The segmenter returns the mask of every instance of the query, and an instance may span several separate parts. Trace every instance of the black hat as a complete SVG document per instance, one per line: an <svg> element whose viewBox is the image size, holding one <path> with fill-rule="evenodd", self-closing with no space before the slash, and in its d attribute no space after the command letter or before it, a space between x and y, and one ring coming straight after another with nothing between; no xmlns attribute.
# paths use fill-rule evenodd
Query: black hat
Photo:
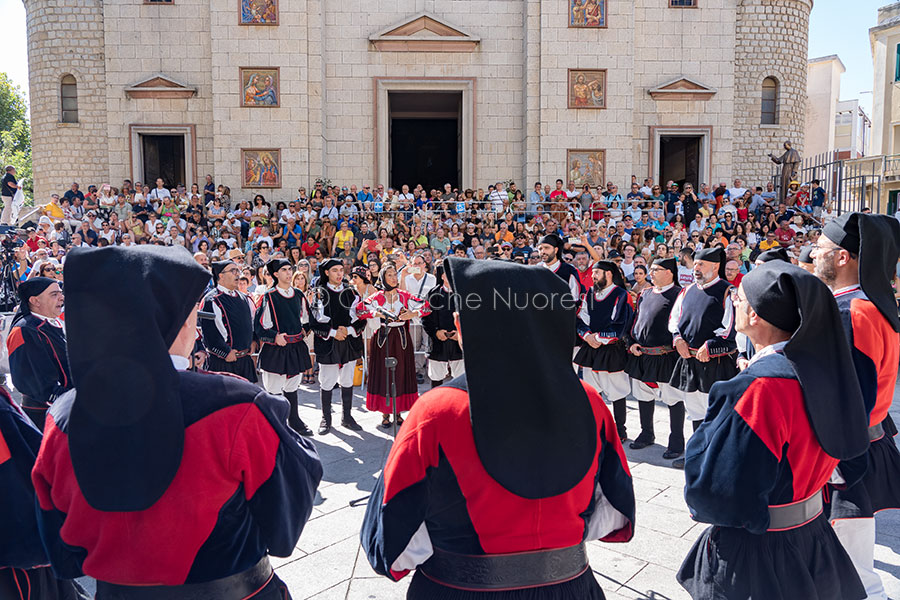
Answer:
<svg viewBox="0 0 900 600"><path fill-rule="evenodd" d="M621 269L613 261L606 260L595 261L592 268L597 269L604 270L612 273L613 284L620 287L625 288L625 281Z"/></svg>
<svg viewBox="0 0 900 600"><path fill-rule="evenodd" d="M617 250L616 249L612 249L608 251L607 256L608 259L622 258L622 254Z"/></svg>
<svg viewBox="0 0 900 600"><path fill-rule="evenodd" d="M670 271L673 276L673 281L676 286L680 286L677 260L674 258L657 258L653 263L653 265L661 267Z"/></svg>
<svg viewBox="0 0 900 600"><path fill-rule="evenodd" d="M276 272L285 266L291 266L291 263L286 259L280 258L278 259L273 259L266 263L266 267L270 275L274 278Z"/></svg>
<svg viewBox="0 0 900 600"><path fill-rule="evenodd" d="M868 420L858 380L853 369L847 368L853 361L837 304L827 286L808 271L776 259L756 268L742 279L741 286L749 304L762 319L792 335L783 352L795 371L802 388L808 417L819 442L827 454L837 459L848 459L861 455L868 447Z"/></svg>
<svg viewBox="0 0 900 600"><path fill-rule="evenodd" d="M225 260L211 263L211 269L214 282L218 282L219 275L224 271L226 267L232 264L236 264L231 260Z"/></svg>
<svg viewBox="0 0 900 600"><path fill-rule="evenodd" d="M725 270L726 256L723 248L716 247L714 248L706 248L696 251L693 258L694 261L704 261L715 262L719 263L718 276L723 279L726 279Z"/></svg>
<svg viewBox="0 0 900 600"><path fill-rule="evenodd" d="M369 270L365 267L359 266L353 268L351 274L360 277L365 283L369 284L371 282L370 277Z"/></svg>
<svg viewBox="0 0 900 600"><path fill-rule="evenodd" d="M834 243L854 254L858 254L860 286L868 298L878 309L896 331L900 331L900 319L898 315L897 304L891 285L900 251L900 222L895 218L884 215L857 213L845 213L824 227L823 234Z"/></svg>
<svg viewBox="0 0 900 600"><path fill-rule="evenodd" d="M343 266L343 262L336 258L328 258L320 263L319 268L320 277L325 281L327 281L327 271L335 267L339 266Z"/></svg>
<svg viewBox="0 0 900 600"><path fill-rule="evenodd" d="M559 257L564 248L564 242L558 235L554 233L550 233L545 235L539 240L538 245L543 244L548 244L553 246L557 248L557 256Z"/></svg>
<svg viewBox="0 0 900 600"><path fill-rule="evenodd" d="M575 338L576 303L564 282L550 270L508 262L447 258L446 264L465 344L464 356L473 436L478 455L488 474L510 492L528 499L548 498L569 491L584 478L597 456L597 426L591 404L585 391L571 367L571 353ZM507 331L498 353L496 331ZM514 293L517 301L503 302Z"/></svg>
<svg viewBox="0 0 900 600"><path fill-rule="evenodd" d="M799 263L808 264L813 264L813 260L811 254L813 250L813 246L804 246L801 250L798 260Z"/></svg>
<svg viewBox="0 0 900 600"><path fill-rule="evenodd" d="M39 276L27 280L21 283L18 288L18 293L20 304L12 322L14 323L24 316L30 314L30 310L29 299L42 293L51 285L58 282L55 279Z"/></svg>
<svg viewBox="0 0 900 600"><path fill-rule="evenodd" d="M791 261L786 249L782 247L778 247L765 251L758 255L755 261L757 263L764 263L772 261L781 261L791 263Z"/></svg>
<svg viewBox="0 0 900 600"><path fill-rule="evenodd" d="M65 266L67 304L66 317L69 359L76 394L71 408L68 442L75 477L86 502L99 511L137 511L147 509L161 497L171 483L181 463L184 444L184 420L178 376L169 356L169 349L209 283L209 275L183 247L146 245L129 247L112 246L96 249L75 249L68 255Z"/></svg>

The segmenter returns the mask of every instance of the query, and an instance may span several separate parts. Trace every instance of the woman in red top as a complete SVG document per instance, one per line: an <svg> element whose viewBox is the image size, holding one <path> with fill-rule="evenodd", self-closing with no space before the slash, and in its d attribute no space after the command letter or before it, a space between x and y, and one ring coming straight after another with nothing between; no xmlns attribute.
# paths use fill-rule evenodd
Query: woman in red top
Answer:
<svg viewBox="0 0 900 600"><path fill-rule="evenodd" d="M315 235L311 234L306 239L301 246L301 250L303 254L303 257L309 257L315 255L316 250L320 247Z"/></svg>

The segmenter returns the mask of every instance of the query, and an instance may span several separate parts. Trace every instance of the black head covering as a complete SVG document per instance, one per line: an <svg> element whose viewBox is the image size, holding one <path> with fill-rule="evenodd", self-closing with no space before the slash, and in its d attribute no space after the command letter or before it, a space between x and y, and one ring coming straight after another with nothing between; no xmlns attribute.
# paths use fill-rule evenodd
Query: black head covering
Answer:
<svg viewBox="0 0 900 600"><path fill-rule="evenodd" d="M673 282L675 285L680 287L679 279L678 266L677 260L674 258L657 258L653 263L653 265L662 267L670 271L673 276Z"/></svg>
<svg viewBox="0 0 900 600"><path fill-rule="evenodd" d="M371 282L370 277L369 270L365 267L360 266L352 268L352 274L357 276L361 278L364 282L368 284Z"/></svg>
<svg viewBox="0 0 900 600"><path fill-rule="evenodd" d="M824 227L823 234L833 242L859 257L859 279L861 288L868 298L878 309L896 331L900 331L900 318L898 314L897 305L891 285L900 251L900 222L891 216L859 213L845 213Z"/></svg>
<svg viewBox="0 0 900 600"><path fill-rule="evenodd" d="M276 272L285 266L291 266L291 263L286 259L281 258L277 259L273 259L266 263L267 270L268 270L270 275L274 278Z"/></svg>
<svg viewBox="0 0 900 600"><path fill-rule="evenodd" d="M557 248L557 258L561 260L562 258L562 253L564 249L564 242L558 235L554 233L550 233L545 235L539 240L538 245L543 244L548 244L553 246Z"/></svg>
<svg viewBox="0 0 900 600"><path fill-rule="evenodd" d="M575 318L577 309L565 283L550 270L510 262L450 258L445 261L460 321L465 346L464 357L469 393L470 414L476 450L487 472L506 489L528 499L548 498L568 491L584 478L592 463L597 451L597 425L586 393L571 367L571 353L575 338ZM507 331L501 344L508 351L498 353L495 331Z"/></svg>
<svg viewBox="0 0 900 600"><path fill-rule="evenodd" d="M59 283L54 279L40 276L32 278L21 283L18 288L19 306L12 320L13 324L26 315L31 314L29 302L29 299L42 293L52 284Z"/></svg>
<svg viewBox="0 0 900 600"><path fill-rule="evenodd" d="M825 284L812 274L799 267L776 260L757 267L744 277L741 284L749 304L762 319L793 334L782 351L795 371L802 387L808 417L819 442L826 453L837 459L848 459L861 455L868 447L868 421L858 380L853 369L850 348L842 325L840 313L832 294Z"/></svg>
<svg viewBox="0 0 900 600"><path fill-rule="evenodd" d="M65 263L69 363L77 393L71 410L68 442L75 476L86 501L95 509L105 511L135 511L147 509L164 494L180 466L184 444L184 425L178 377L169 356L169 349L209 282L209 275L183 247L146 245L129 247L113 246L96 249L73 249Z"/></svg>
<svg viewBox="0 0 900 600"><path fill-rule="evenodd" d="M791 263L791 260L785 248L781 247L777 247L766 251L758 255L755 262L759 262L764 263L772 261L781 261Z"/></svg>
<svg viewBox="0 0 900 600"><path fill-rule="evenodd" d="M320 276L323 282L327 282L328 277L327 272L328 270L337 266L342 266L343 262L336 258L329 258L322 262L319 266L319 270Z"/></svg>
<svg viewBox="0 0 900 600"><path fill-rule="evenodd" d="M721 279L726 279L725 271L726 257L724 250L721 248L704 248L696 252L693 259L695 261L704 260L702 261L716 262L719 264L718 275Z"/></svg>
<svg viewBox="0 0 900 600"><path fill-rule="evenodd" d="M813 260L811 254L813 250L813 246L804 246L801 250L798 260L799 263L808 264L813 264Z"/></svg>
<svg viewBox="0 0 900 600"><path fill-rule="evenodd" d="M217 284L219 276L223 270L232 264L235 264L233 260L225 260L211 263L211 268L213 279Z"/></svg>
<svg viewBox="0 0 900 600"><path fill-rule="evenodd" d="M601 260L594 263L592 268L607 271L612 273L612 280L614 285L625 288L625 281L621 269L614 262L606 260Z"/></svg>
<svg viewBox="0 0 900 600"><path fill-rule="evenodd" d="M395 264L389 261L381 267L378 278L378 283L381 289L385 291L391 291L397 288L399 286L393 286L389 287L385 280L386 274L389 270L393 270L398 273L399 278L399 273Z"/></svg>

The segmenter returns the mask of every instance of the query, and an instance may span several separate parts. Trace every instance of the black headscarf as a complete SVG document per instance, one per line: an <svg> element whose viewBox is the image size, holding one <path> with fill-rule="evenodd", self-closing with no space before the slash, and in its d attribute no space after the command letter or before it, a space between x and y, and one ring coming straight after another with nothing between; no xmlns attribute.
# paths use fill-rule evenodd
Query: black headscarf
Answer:
<svg viewBox="0 0 900 600"><path fill-rule="evenodd" d="M860 286L868 298L878 309L891 325L894 330L900 332L900 321L897 304L891 285L900 251L900 222L891 216L859 213L845 213L824 227L823 234L834 243L850 252L858 255Z"/></svg>
<svg viewBox="0 0 900 600"><path fill-rule="evenodd" d="M68 443L75 476L87 503L100 511L137 511L147 509L164 494L180 466L184 445L184 426L178 376L169 356L169 349L208 285L209 275L183 247L146 245L72 250L65 263L67 302L66 318L69 358L76 394L70 415Z"/></svg>
<svg viewBox="0 0 900 600"><path fill-rule="evenodd" d="M539 241L537 245L544 244L548 244L555 247L557 251L556 255L557 259L562 260L562 255L564 248L564 243L561 237L554 233L544 235Z"/></svg>
<svg viewBox="0 0 900 600"><path fill-rule="evenodd" d="M625 288L625 281L621 269L614 262L606 260L595 261L592 268L607 271L612 273L612 281L614 285Z"/></svg>
<svg viewBox="0 0 900 600"><path fill-rule="evenodd" d="M597 425L586 393L571 367L571 350L575 340L575 321L577 309L565 283L550 270L508 262L450 258L445 261L461 325L473 436L478 456L490 476L512 493L528 499L548 498L568 491L583 479L593 462L597 449ZM505 333L498 353L496 331Z"/></svg>
<svg viewBox="0 0 900 600"><path fill-rule="evenodd" d="M55 279L39 276L27 280L21 283L17 289L20 302L11 323L14 324L24 316L31 314L29 299L42 293L51 285L58 282Z"/></svg>
<svg viewBox="0 0 900 600"><path fill-rule="evenodd" d="M653 265L661 267L670 271L673 276L673 282L676 286L680 286L678 268L678 261L674 258L657 258L653 263Z"/></svg>
<svg viewBox="0 0 900 600"><path fill-rule="evenodd" d="M399 286L388 286L386 279L386 274L389 270L393 270L398 273L397 268L392 262L386 262L382 267L379 273L378 279L378 283L380 288L385 291L392 291Z"/></svg>
<svg viewBox="0 0 900 600"><path fill-rule="evenodd" d="M266 267L270 275L274 278L276 272L285 266L291 266L291 263L286 259L280 258L278 259L273 259L266 263Z"/></svg>
<svg viewBox="0 0 900 600"><path fill-rule="evenodd" d="M724 250L721 248L705 248L695 252L693 259L695 261L704 261L715 262L719 264L718 271L718 275L722 280L727 280L725 272L726 256Z"/></svg>
<svg viewBox="0 0 900 600"><path fill-rule="evenodd" d="M756 268L742 279L741 286L749 304L762 319L783 330L793 334L782 352L791 364L802 387L807 414L818 441L826 453L837 459L850 459L865 452L869 444L867 431L868 421L858 380L853 369L849 367L853 361L836 302L827 286L808 271L776 259Z"/></svg>
<svg viewBox="0 0 900 600"><path fill-rule="evenodd" d="M755 262L764 263L772 261L781 261L791 263L791 260L785 248L781 247L777 247L763 252L758 255Z"/></svg>

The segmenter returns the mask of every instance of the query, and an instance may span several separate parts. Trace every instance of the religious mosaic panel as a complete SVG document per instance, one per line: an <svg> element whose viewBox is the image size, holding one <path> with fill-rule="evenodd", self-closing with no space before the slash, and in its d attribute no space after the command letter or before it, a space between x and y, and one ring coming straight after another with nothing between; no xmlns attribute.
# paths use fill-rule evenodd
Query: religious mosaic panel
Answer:
<svg viewBox="0 0 900 600"><path fill-rule="evenodd" d="M280 81L280 72L278 68L241 67L240 71L241 91L241 107L278 107L280 103L279 97Z"/></svg>
<svg viewBox="0 0 900 600"><path fill-rule="evenodd" d="M567 0L569 4L569 27L584 28L603 28L607 27L606 13L607 7L607 0Z"/></svg>
<svg viewBox="0 0 900 600"><path fill-rule="evenodd" d="M574 183L577 189L586 184L592 187L605 186L605 150L592 150L570 149L567 153L567 168L568 180Z"/></svg>
<svg viewBox="0 0 900 600"><path fill-rule="evenodd" d="M573 109L601 109L606 108L606 70L584 70L568 69L568 108Z"/></svg>
<svg viewBox="0 0 900 600"><path fill-rule="evenodd" d="M242 171L242 188L280 188L282 184L281 161L281 149L241 149Z"/></svg>
<svg viewBox="0 0 900 600"><path fill-rule="evenodd" d="M239 24L244 25L278 25L278 4L279 0L239 0Z"/></svg>

